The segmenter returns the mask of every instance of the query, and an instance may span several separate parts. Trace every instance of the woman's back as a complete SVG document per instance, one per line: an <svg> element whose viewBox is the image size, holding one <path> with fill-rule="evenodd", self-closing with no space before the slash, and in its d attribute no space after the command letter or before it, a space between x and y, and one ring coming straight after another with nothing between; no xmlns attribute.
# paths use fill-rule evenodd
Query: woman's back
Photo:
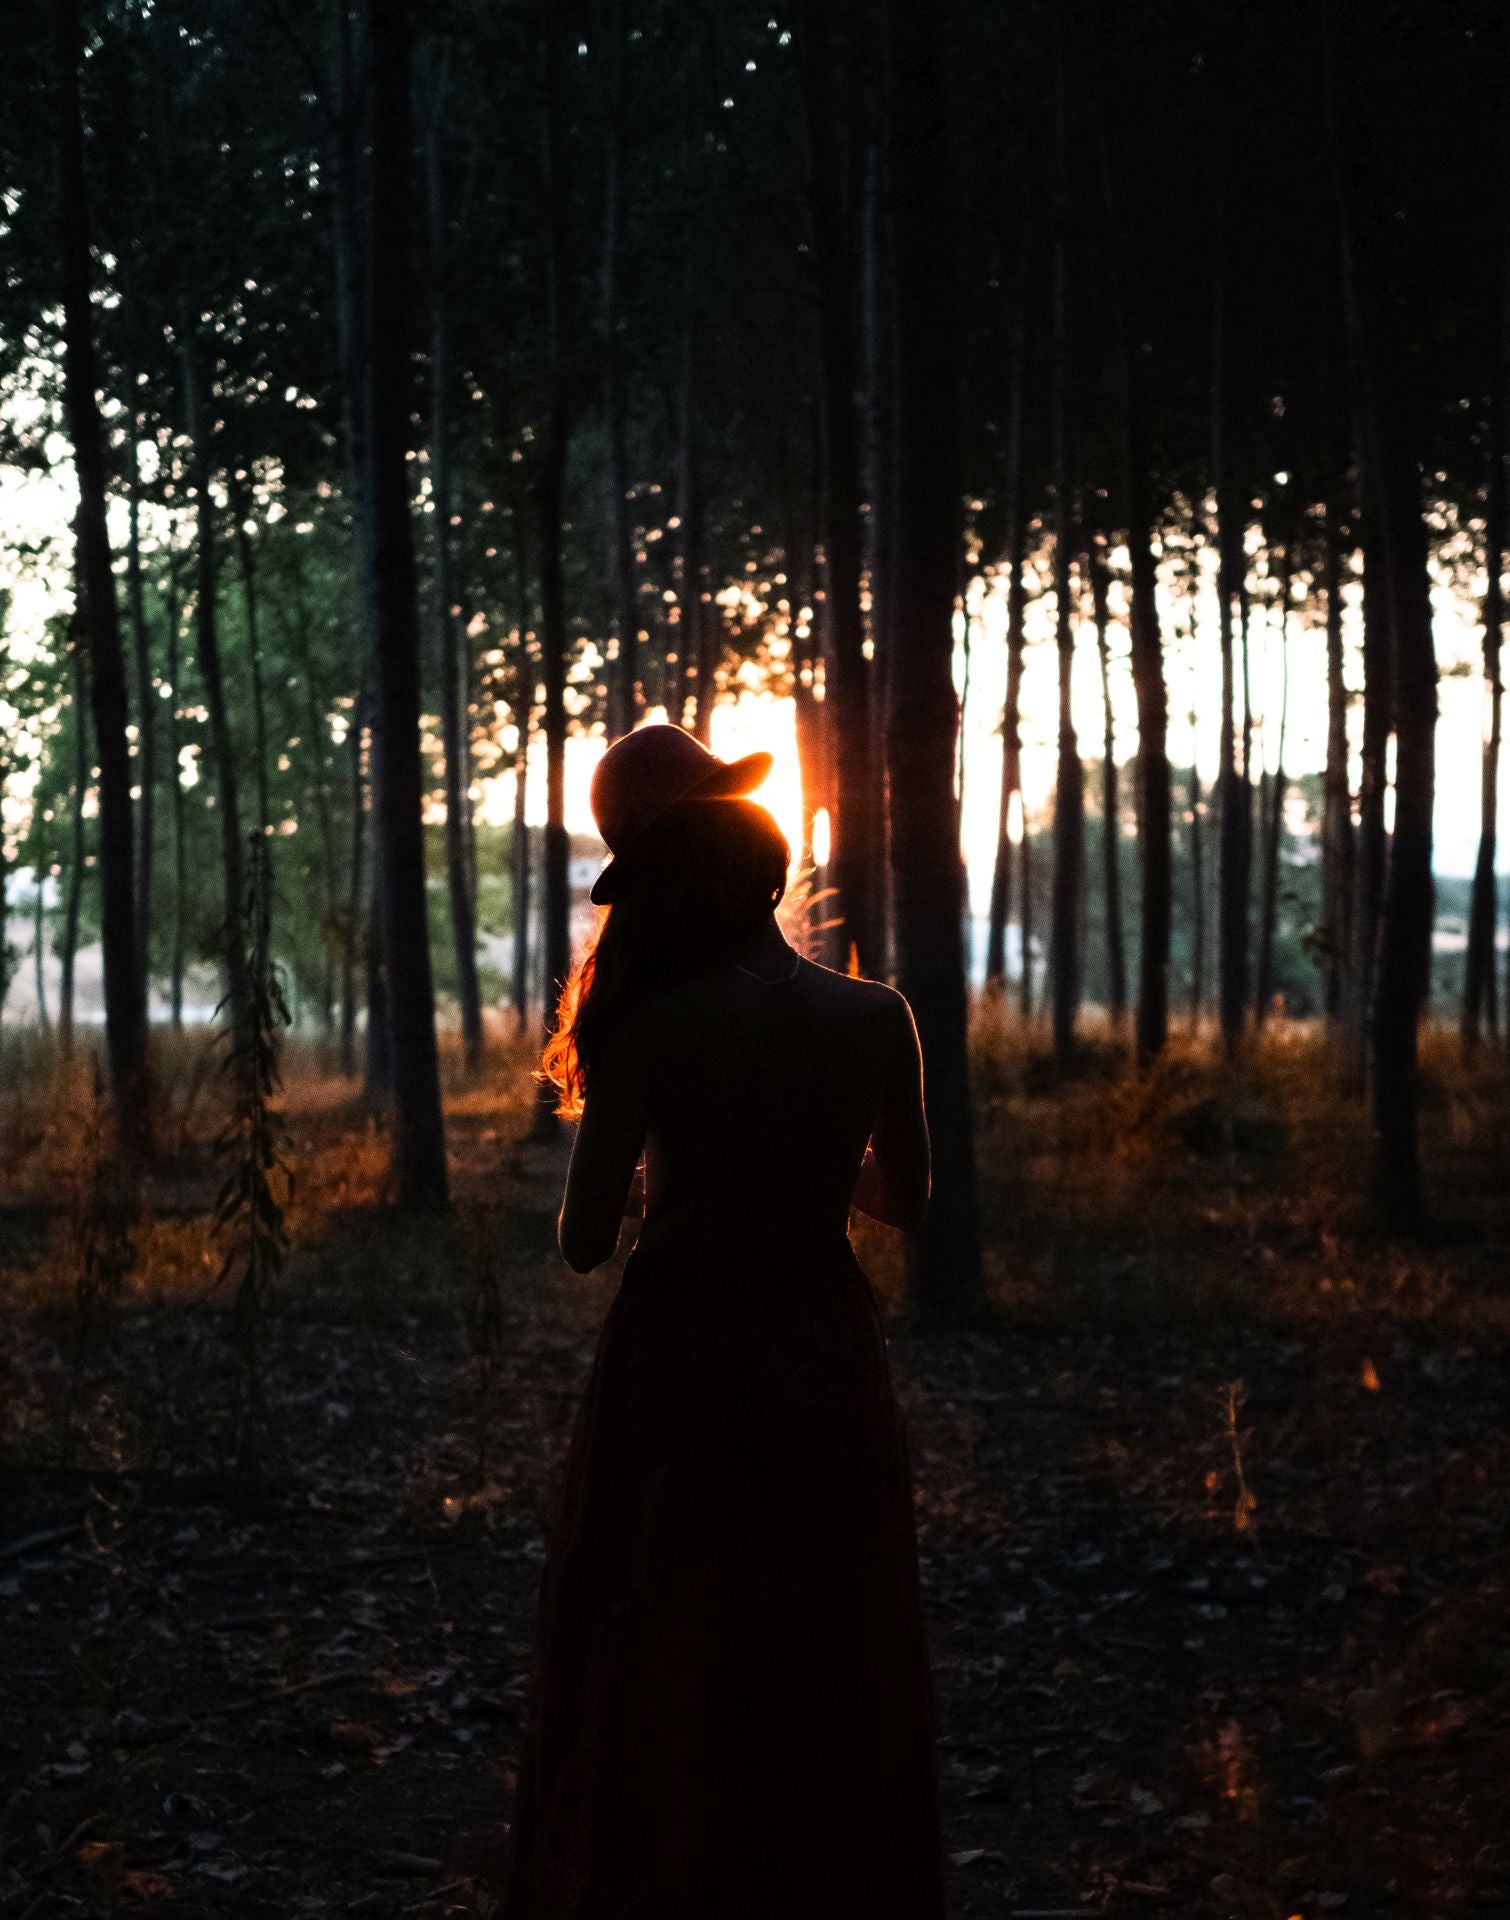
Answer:
<svg viewBox="0 0 1510 1920"><path fill-rule="evenodd" d="M916 1042L906 1001L886 986L843 976L793 955L788 970L729 966L662 993L636 1011L622 1056L624 1070L644 1075L646 1125L646 1230L653 1240L686 1236L766 1243L844 1231L867 1144L892 1107L916 1089Z"/></svg>

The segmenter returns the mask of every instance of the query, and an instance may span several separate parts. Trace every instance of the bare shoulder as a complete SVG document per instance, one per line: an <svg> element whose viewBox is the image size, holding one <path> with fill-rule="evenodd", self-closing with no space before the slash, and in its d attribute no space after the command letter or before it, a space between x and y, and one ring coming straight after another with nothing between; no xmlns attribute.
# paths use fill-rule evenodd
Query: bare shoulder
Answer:
<svg viewBox="0 0 1510 1920"><path fill-rule="evenodd" d="M805 959L802 964L812 992L839 1017L849 1019L880 1044L912 1046L915 1028L909 1003L899 991L883 982L850 976Z"/></svg>

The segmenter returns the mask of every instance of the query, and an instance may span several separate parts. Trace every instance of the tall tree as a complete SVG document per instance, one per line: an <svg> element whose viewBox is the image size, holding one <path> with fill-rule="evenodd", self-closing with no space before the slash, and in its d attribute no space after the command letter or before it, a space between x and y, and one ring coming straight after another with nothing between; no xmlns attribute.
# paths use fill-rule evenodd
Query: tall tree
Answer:
<svg viewBox="0 0 1510 1920"><path fill-rule="evenodd" d="M1219 185L1216 218L1211 390L1212 477L1215 497L1221 675L1220 751L1217 790L1219 817L1218 868L1218 999L1221 1033L1229 1052L1240 1042L1249 994L1251 768L1238 758L1238 699L1235 612L1244 598L1244 513L1232 455L1232 403L1230 353L1230 288L1227 189L1225 179Z"/></svg>
<svg viewBox="0 0 1510 1920"><path fill-rule="evenodd" d="M1068 419L1068 201L1064 23L1060 13L1055 30L1056 93L1055 114L1056 169L1053 286L1053 364L1054 576L1059 694L1053 840L1051 953L1053 1042L1059 1067L1068 1066L1074 1045L1082 985L1082 903L1084 872L1084 783L1072 703L1075 623L1072 601L1072 513Z"/></svg>
<svg viewBox="0 0 1510 1920"><path fill-rule="evenodd" d="M1289 657L1290 596L1292 569L1292 540L1287 537L1281 551L1278 578L1279 643L1281 652L1281 698L1274 767L1268 781L1267 808L1264 812L1263 874L1254 1009L1255 1024L1262 1024L1269 1012L1273 991L1273 961L1277 922L1278 884L1287 786L1285 752L1290 690Z"/></svg>
<svg viewBox="0 0 1510 1920"><path fill-rule="evenodd" d="M1336 0L1328 0L1323 20L1329 160L1369 507L1376 517L1389 627L1389 658L1395 732L1394 818L1381 918L1370 1039L1375 1147L1372 1172L1375 1203L1390 1222L1406 1228L1419 1222L1422 1206L1419 1130L1418 1027L1429 984L1434 898L1432 852L1437 694L1427 537L1418 460L1419 402L1410 372L1402 317L1387 292L1378 206L1358 206L1357 154L1362 143L1356 99L1340 97L1342 63L1336 28ZM1356 33L1349 35L1349 55L1356 53Z"/></svg>
<svg viewBox="0 0 1510 1920"><path fill-rule="evenodd" d="M371 601L376 618L376 859L387 991L394 1105L396 1194L401 1206L444 1206L448 1190L428 933L422 813L424 794L419 745L420 661L417 573L408 479L410 235L410 36L404 0L368 0L370 110L372 139L370 202L369 488L373 533Z"/></svg>
<svg viewBox="0 0 1510 1920"><path fill-rule="evenodd" d="M1121 834L1119 781L1115 750L1114 708L1111 687L1109 576L1105 534L1097 531L1091 542L1088 561L1102 694L1103 726L1102 778L1102 868L1107 974L1108 1008L1114 1022L1120 1025L1127 1010L1127 991L1120 883Z"/></svg>
<svg viewBox="0 0 1510 1920"><path fill-rule="evenodd" d="M75 524L78 594L89 663L88 684L99 766L99 854L105 987L106 1042L116 1121L124 1143L141 1144L145 1127L146 1009L136 911L127 685L106 512L107 479L94 328L89 208L79 67L82 51L78 0L55 0L53 7L58 175L58 248L63 335L64 404L79 493Z"/></svg>
<svg viewBox="0 0 1510 1920"><path fill-rule="evenodd" d="M463 657L461 609L456 603L452 534L450 288L452 253L444 159L451 51L449 45L437 53L429 72L423 131L425 192L430 259L430 466L433 547L432 576L441 711L445 809L445 866L464 1060L469 1070L481 1063L483 1024L476 944L476 914L468 859L468 828L471 806L467 761L466 674Z"/></svg>
<svg viewBox="0 0 1510 1920"><path fill-rule="evenodd" d="M866 658L862 610L861 441L856 396L860 388L854 220L845 202L835 87L835 31L829 0L803 0L795 13L810 170L810 200L817 282L824 427L824 543L827 574L828 674L825 704L832 703L831 729L836 787L829 868L843 922L841 938L845 949L853 948L863 972L878 972L884 963L880 883L884 798L882 762L873 738L870 664Z"/></svg>
<svg viewBox="0 0 1510 1920"><path fill-rule="evenodd" d="M552 1025L571 964L569 850L565 805L567 628L563 552L566 472L572 421L566 348L571 323L565 147L560 38L563 29L555 8L547 7L542 23L541 169L545 212L546 388L545 413L533 475L540 611L540 662L544 693L543 723L546 751L546 810L540 926L546 986L546 1023ZM536 1104L534 1128L538 1137L551 1137L557 1128L553 1087L542 1081Z"/></svg>
<svg viewBox="0 0 1510 1920"><path fill-rule="evenodd" d="M956 279L944 66L945 10L941 0L887 0L884 14L895 301L894 661L888 735L898 979L916 1014L925 1062L927 1114L934 1155L934 1189L928 1214L911 1247L911 1274L919 1301L936 1310L970 1308L980 1290L980 1255L967 1042L967 1008L962 931L964 888L954 788L958 706L951 671L961 528L956 432L958 366L953 297Z"/></svg>
<svg viewBox="0 0 1510 1920"><path fill-rule="evenodd" d="M640 640L631 513L627 408L626 345L622 335L622 287L628 205L628 86L629 32L625 0L612 0L610 24L609 131L606 143L601 302L604 390L603 405L608 449L607 470L609 548L608 562L613 588L613 627L618 650L609 675L607 720L610 740L632 729L641 711Z"/></svg>
<svg viewBox="0 0 1510 1920"><path fill-rule="evenodd" d="M1006 933L1011 911L1014 825L1022 833L1021 740L1021 690L1023 669L1025 589L1023 578L1024 519L1022 505L1023 427L1026 346L1028 229L1026 219L1021 222L1014 287L1008 364L1007 421L1004 482L1005 533L1003 567L1007 577L1007 678L1001 725L1002 761L985 971L987 985L1004 984L1006 975ZM1022 965L1027 974L1026 937L1022 941Z"/></svg>
<svg viewBox="0 0 1510 1920"><path fill-rule="evenodd" d="M1140 731L1135 773L1140 887L1136 1040L1138 1058L1145 1063L1163 1051L1167 1038L1173 886L1171 831L1172 798L1168 745L1168 694L1157 595L1153 501L1148 466L1144 387L1132 338L1129 305L1133 283L1126 202L1117 187L1108 130L1105 78L1098 87L1097 154L1103 209L1108 230L1108 278L1116 375L1118 461L1130 563L1129 620L1132 676Z"/></svg>
<svg viewBox="0 0 1510 1920"><path fill-rule="evenodd" d="M1352 915L1356 845L1349 784L1348 699L1344 673L1343 582L1344 566L1341 485L1331 484L1324 508L1324 573L1327 692L1327 731L1322 827L1325 1005L1329 1018L1336 1021L1342 1013L1352 948Z"/></svg>
<svg viewBox="0 0 1510 1920"><path fill-rule="evenodd" d="M1499 769L1503 739L1502 631L1504 620L1502 573L1507 528L1505 460L1504 384L1498 384L1490 404L1489 465L1485 541L1486 588L1483 601L1483 678L1488 712L1482 751L1480 831L1471 897L1461 1027L1464 1052L1473 1053L1485 1022L1492 1033L1498 1030L1495 949L1498 924L1497 821L1499 801Z"/></svg>

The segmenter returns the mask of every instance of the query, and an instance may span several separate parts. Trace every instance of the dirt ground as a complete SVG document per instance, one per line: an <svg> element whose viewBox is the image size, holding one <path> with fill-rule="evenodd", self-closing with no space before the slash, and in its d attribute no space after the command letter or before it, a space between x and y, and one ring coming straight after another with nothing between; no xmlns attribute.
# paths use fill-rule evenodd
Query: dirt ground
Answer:
<svg viewBox="0 0 1510 1920"><path fill-rule="evenodd" d="M890 1353L909 1424L933 1656L953 1915L1510 1916L1510 1426L1505 1108L1478 1090L1446 1087L1431 1119L1439 1225L1409 1250L1377 1243L1343 1191L1350 1150L1336 1108L1286 1117L1306 1062L1283 1059L1237 1088L1192 1066L1146 1096L1089 1085L1070 1099L1035 1084L1033 1063L1003 1058L979 1075L993 1311L968 1325L932 1326L892 1307ZM571 1277L552 1249L562 1150L523 1145L523 1098L456 1093L449 1108L460 1207L453 1228L398 1223L378 1204L383 1142L324 1081L289 1096L300 1187L295 1253L265 1365L277 1421L265 1502L238 1507L225 1474L231 1371L203 1210L214 1184L198 1125L150 1199L133 1274L109 1332L81 1348L74 1332L59 1195L35 1166L12 1173L0 1212L0 1911L18 1917L170 1910L197 1916L486 1914L508 1813L544 1528L569 1420L615 1276ZM890 1295L896 1256L877 1229L861 1250Z"/></svg>

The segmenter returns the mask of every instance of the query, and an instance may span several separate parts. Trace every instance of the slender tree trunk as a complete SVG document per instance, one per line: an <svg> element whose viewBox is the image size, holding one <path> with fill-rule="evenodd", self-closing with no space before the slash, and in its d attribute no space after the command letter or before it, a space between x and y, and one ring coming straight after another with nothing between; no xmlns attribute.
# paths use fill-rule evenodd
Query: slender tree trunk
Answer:
<svg viewBox="0 0 1510 1920"><path fill-rule="evenodd" d="M564 489L569 435L565 353L569 333L567 303L570 281L567 258L568 216L563 167L559 22L553 14L545 20L542 47L543 66L542 167L547 220L547 282L550 336L549 408L534 484L539 550L540 630L546 752L546 809L542 886L541 939L545 972L547 1032L555 1025L560 994L569 974L571 962L569 843L565 822L566 676L567 646L563 552ZM542 1081L537 1096L534 1131L538 1138L552 1137L558 1128L553 1087Z"/></svg>
<svg viewBox="0 0 1510 1920"><path fill-rule="evenodd" d="M86 858L85 802L90 782L88 718L88 674L81 647L75 638L73 668L73 726L74 776L70 801L70 854L61 933L58 1031L60 1047L65 1056L72 1052L75 1018L75 969Z"/></svg>
<svg viewBox="0 0 1510 1920"><path fill-rule="evenodd" d="M322 936L317 992L321 1031L327 1043L335 1033L335 961L345 948L342 909L336 904L341 864L323 742L329 703L322 696L317 674L302 564L296 564L293 575L293 619L284 625L297 650L304 710L304 729L311 751L316 755L312 797L320 848L317 879Z"/></svg>
<svg viewBox="0 0 1510 1920"><path fill-rule="evenodd" d="M1225 225L1225 200L1218 210L1218 252L1215 280L1211 411L1213 477L1217 517L1218 579L1222 688L1220 753L1217 789L1219 816L1218 905L1219 1016L1223 1043L1230 1053L1241 1041L1249 995L1249 873L1246 855L1251 831L1251 774L1246 759L1239 771L1237 752L1237 669L1234 607L1243 597L1244 556L1241 496L1233 474L1230 450L1230 376L1227 339L1229 298Z"/></svg>
<svg viewBox="0 0 1510 1920"><path fill-rule="evenodd" d="M1195 750L1196 713L1190 715L1192 742L1189 788L1191 864L1192 872L1192 935L1190 1009L1192 1029L1198 1026L1204 999L1207 907L1202 820L1203 797Z"/></svg>
<svg viewBox="0 0 1510 1920"><path fill-rule="evenodd" d="M535 484L540 550L541 662L544 693L543 721L546 749L546 809L540 922L548 1030L555 1023L558 998L570 972L571 956L568 836L564 817L566 722L564 698L566 646L562 539L564 450L554 436L542 451ZM554 1094L542 1088L536 1107L536 1131L549 1137L556 1129Z"/></svg>
<svg viewBox="0 0 1510 1920"><path fill-rule="evenodd" d="M861 593L863 553L860 425L854 399L860 387L853 235L844 211L833 93L833 29L828 0L805 0L796 14L809 158L826 442L824 519L829 647L826 694L834 755L835 786L830 865L845 952L853 950L862 973L876 973L884 963L880 881L885 800L883 764L872 739L871 668L865 657Z"/></svg>
<svg viewBox="0 0 1510 1920"><path fill-rule="evenodd" d="M1289 604L1291 569L1291 547L1287 540L1280 568L1280 632L1282 693L1274 771L1271 775L1265 845L1257 975L1254 1008L1255 1023L1261 1025L1269 1012L1273 991L1273 958L1276 929L1280 856L1283 834L1287 779L1284 762L1289 702Z"/></svg>
<svg viewBox="0 0 1510 1920"><path fill-rule="evenodd" d="M140 542L140 481L136 466L137 452L133 445L129 505L127 585L131 620L137 715L137 764L140 795L137 807L136 898L139 968L144 999L150 992L150 952L155 868L156 739L156 702L151 656L151 631L146 612L144 575Z"/></svg>
<svg viewBox="0 0 1510 1920"><path fill-rule="evenodd" d="M814 821L817 810L826 805L821 730L821 703L816 700L813 685L816 653L815 618L803 621L803 610L813 610L814 533L821 485L815 481L800 504L793 475L798 463L784 426L779 458L783 479L782 536L791 678L801 800L802 827L797 869L800 875L814 874ZM812 457L804 464L811 474ZM809 453L816 453L816 435Z"/></svg>
<svg viewBox="0 0 1510 1920"><path fill-rule="evenodd" d="M1387 756L1394 700L1390 626L1385 587L1383 554L1374 509L1366 507L1359 523L1363 556L1364 682L1352 952L1348 979L1349 995L1346 1003L1350 1076L1360 1088L1366 1076L1369 1027L1372 1013L1389 844L1386 826Z"/></svg>
<svg viewBox="0 0 1510 1920"><path fill-rule="evenodd" d="M345 904L340 923L340 1005L339 1057L341 1072L348 1077L356 1073L356 1040L359 999L358 981L365 884L366 790L363 765L368 695L365 684L357 694L346 744L350 755L350 836Z"/></svg>
<svg viewBox="0 0 1510 1920"><path fill-rule="evenodd" d="M1122 922L1120 871L1120 801L1110 671L1108 570L1104 535L1098 535L1088 556L1103 701L1102 812L1103 893L1106 919L1108 1003L1113 1022L1120 1025L1125 1016L1127 1004L1126 966Z"/></svg>
<svg viewBox="0 0 1510 1920"><path fill-rule="evenodd" d="M183 391L187 430L191 444L194 485L197 493L195 631L198 664L209 715L221 839L223 878L222 956L226 989L233 1008L241 1006L246 989L243 947L239 932L244 892L244 843L241 826L238 768L225 691L218 623L218 583L216 510L212 494L208 426L204 419L199 367L194 342L186 339L182 354Z"/></svg>
<svg viewBox="0 0 1510 1920"><path fill-rule="evenodd" d="M1118 446L1130 565L1129 620L1131 667L1140 732L1136 768L1136 811L1140 876L1139 951L1136 1044L1139 1062L1145 1064L1161 1053L1167 1041L1173 892L1172 801L1168 745L1168 694L1157 598L1157 572L1153 541L1155 515L1147 469L1142 389L1131 335L1129 246L1123 198L1116 186L1106 128L1104 84L1098 89L1097 148L1104 211L1110 232L1110 288L1118 393Z"/></svg>
<svg viewBox="0 0 1510 1920"><path fill-rule="evenodd" d="M46 992L45 965L45 919L44 890L46 877L43 873L39 853L34 870L33 962L34 987L37 1005L38 1023L44 1035L51 1031Z"/></svg>
<svg viewBox="0 0 1510 1920"><path fill-rule="evenodd" d="M1490 409L1490 460L1485 543L1486 589L1483 605L1483 649L1485 696L1488 712L1481 771L1481 824L1471 899L1461 1029L1464 1052L1470 1058L1477 1047L1483 1023L1497 1033L1496 974L1496 939L1498 923L1497 838L1498 784L1503 735L1502 631L1505 617L1502 584L1502 570L1506 536L1505 434L1502 394L1495 392Z"/></svg>
<svg viewBox="0 0 1510 1920"><path fill-rule="evenodd" d="M468 1071L475 1071L483 1053L483 1021L477 955L475 903L470 879L467 834L471 804L466 771L466 699L460 610L455 604L452 563L450 457L449 243L444 198L442 139L443 88L425 135L425 176L431 258L430 395L433 572L444 765L446 883L457 978L457 993L464 1061Z"/></svg>
<svg viewBox="0 0 1510 1920"><path fill-rule="evenodd" d="M526 807L530 710L527 701L521 700L517 713L518 742L515 757L515 783L511 853L513 940L513 1001L518 1032L525 1032L530 1012L530 932L532 861Z"/></svg>
<svg viewBox="0 0 1510 1920"><path fill-rule="evenodd" d="M1028 237L1024 220L1014 292L1015 300L1009 359L1005 477L1005 566L1008 577L1007 632L1007 682L1001 727L1002 761L995 856L989 912L985 977L988 988L1004 986L1006 974L1006 931L1011 915L1013 847L1013 796L1017 801L1018 827L1022 828L1020 700L1023 662L1023 520L1021 502L1024 385L1026 348L1026 276ZM1021 959L1026 968L1026 946Z"/></svg>
<svg viewBox="0 0 1510 1920"><path fill-rule="evenodd" d="M447 1202L447 1173L428 933L422 814L424 792L419 743L420 692L417 578L406 458L410 407L407 297L410 277L410 40L402 0L368 0L372 128L369 398L369 490L374 538L372 597L376 620L376 721L377 873L394 1092L396 1191L401 1206L440 1207Z"/></svg>
<svg viewBox="0 0 1510 1920"><path fill-rule="evenodd" d="M171 696L168 708L168 723L171 772L170 790L173 861L173 889L169 962L170 1018L174 1033L182 1030L186 941L187 881L187 828L179 719L183 701L180 637L182 606L176 554L170 568L167 632L167 664Z"/></svg>
<svg viewBox="0 0 1510 1920"><path fill-rule="evenodd" d="M1418 1225L1422 1204L1419 1140L1418 1026L1429 988L1434 905L1432 857L1437 681L1430 599L1429 548L1416 455L1415 394L1394 328L1385 264L1378 258L1383 223L1357 217L1358 168L1351 166L1351 113L1341 109L1334 1L1329 0L1323 15L1325 96L1329 157L1358 416L1362 426L1365 486L1383 557L1396 746L1394 819L1380 928L1370 1036L1374 1133L1373 1198L1382 1215L1397 1228Z"/></svg>
<svg viewBox="0 0 1510 1920"><path fill-rule="evenodd" d="M702 482L699 441L698 344L696 328L690 319L684 333L679 425L680 439L678 475L678 603L676 695L668 715L674 725L688 725L688 706L691 702L690 730L706 745L711 723L711 699L706 699L702 673L706 648L705 631L712 615L703 600L704 576L704 535Z"/></svg>
<svg viewBox="0 0 1510 1920"><path fill-rule="evenodd" d="M1437 680L1431 617L1428 547L1417 467L1398 422L1376 416L1373 430L1376 483L1386 532L1396 729L1395 813L1382 917L1372 1030L1373 1112L1376 1140L1374 1190L1376 1202L1398 1226L1413 1226L1421 1215L1417 1055L1419 1018L1428 994L1434 906L1432 847Z"/></svg>
<svg viewBox="0 0 1510 1920"><path fill-rule="evenodd" d="M381 858L376 780L372 778L372 869L362 920L362 959L365 982L366 1015L363 1057L363 1096L376 1107L386 1105L393 1093L393 1056L391 1040L390 1005L383 945L380 866ZM374 732L369 750L369 766L375 766L377 750Z"/></svg>
<svg viewBox="0 0 1510 1920"><path fill-rule="evenodd" d="M627 171L627 109L626 94L627 30L625 0L613 0L611 26L610 130L607 146L602 277L602 327L605 371L604 410L607 433L610 549L609 570L613 585L613 618L618 653L608 674L608 733L611 740L631 730L640 715L639 624L632 525L630 512L624 350L620 337L621 258Z"/></svg>
<svg viewBox="0 0 1510 1920"><path fill-rule="evenodd" d="M259 832L266 838L271 824L268 738L265 683L262 660L260 610L257 588L255 546L247 525L253 508L249 489L232 479L231 510L242 591L253 726L254 772Z"/></svg>
<svg viewBox="0 0 1510 1920"><path fill-rule="evenodd" d="M124 1144L140 1149L146 1126L146 1010L136 909L127 687L107 521L105 445L97 398L98 376L92 312L90 234L80 82L81 36L78 0L56 0L53 8L59 193L57 230L63 323L64 407L80 492L75 527L79 600L90 663L89 687L99 767L99 849L105 989L106 1045L117 1128Z"/></svg>
<svg viewBox="0 0 1510 1920"><path fill-rule="evenodd" d="M880 816L873 846L872 899L879 951L876 965L887 979L895 974L894 925L886 780L886 732L894 657L892 559L894 444L893 396L895 372L892 355L894 323L884 135L873 120L863 135L860 229L861 274L860 297L862 479L866 508L862 518L863 616L870 648L868 713ZM957 777L960 806L964 804L966 733L962 718L970 685L972 624L964 598L964 684L962 688ZM974 937L966 882L964 934L968 973Z"/></svg>
<svg viewBox="0 0 1510 1920"><path fill-rule="evenodd" d="M1055 507L1054 572L1059 693L1054 817L1051 948L1053 1037L1055 1060L1062 1071L1070 1064L1074 1048L1082 985L1082 901L1084 877L1084 780L1072 704L1075 627L1072 604L1072 508L1068 444L1067 227L1063 23L1056 28L1056 143L1058 151L1053 282L1053 450Z"/></svg>
<svg viewBox="0 0 1510 1920"><path fill-rule="evenodd" d="M896 325L895 655L888 737L898 980L916 1015L924 1056L935 1185L925 1223L910 1245L910 1272L917 1299L932 1310L968 1310L980 1296L980 1256L967 1044L967 997L961 932L964 882L954 798L955 739L959 718L951 668L960 536L956 427L955 261L944 70L945 16L940 0L887 0L885 11Z"/></svg>
<svg viewBox="0 0 1510 1920"><path fill-rule="evenodd" d="M1347 691L1344 678L1342 581L1344 569L1340 474L1329 485L1325 519L1325 563L1327 691L1327 731L1322 838L1325 952L1325 1008L1330 1020L1337 1023L1343 1012L1352 957L1352 911L1355 892L1355 847L1348 774ZM1345 453L1334 454L1336 467L1344 465Z"/></svg>
<svg viewBox="0 0 1510 1920"><path fill-rule="evenodd" d="M1021 953L1021 967L1019 983L1019 1013L1025 1023L1032 1018L1035 1008L1034 941L1035 907L1033 886L1034 862L1030 829L1024 800L1022 811L1022 836L1019 846L1020 890L1019 924Z"/></svg>

